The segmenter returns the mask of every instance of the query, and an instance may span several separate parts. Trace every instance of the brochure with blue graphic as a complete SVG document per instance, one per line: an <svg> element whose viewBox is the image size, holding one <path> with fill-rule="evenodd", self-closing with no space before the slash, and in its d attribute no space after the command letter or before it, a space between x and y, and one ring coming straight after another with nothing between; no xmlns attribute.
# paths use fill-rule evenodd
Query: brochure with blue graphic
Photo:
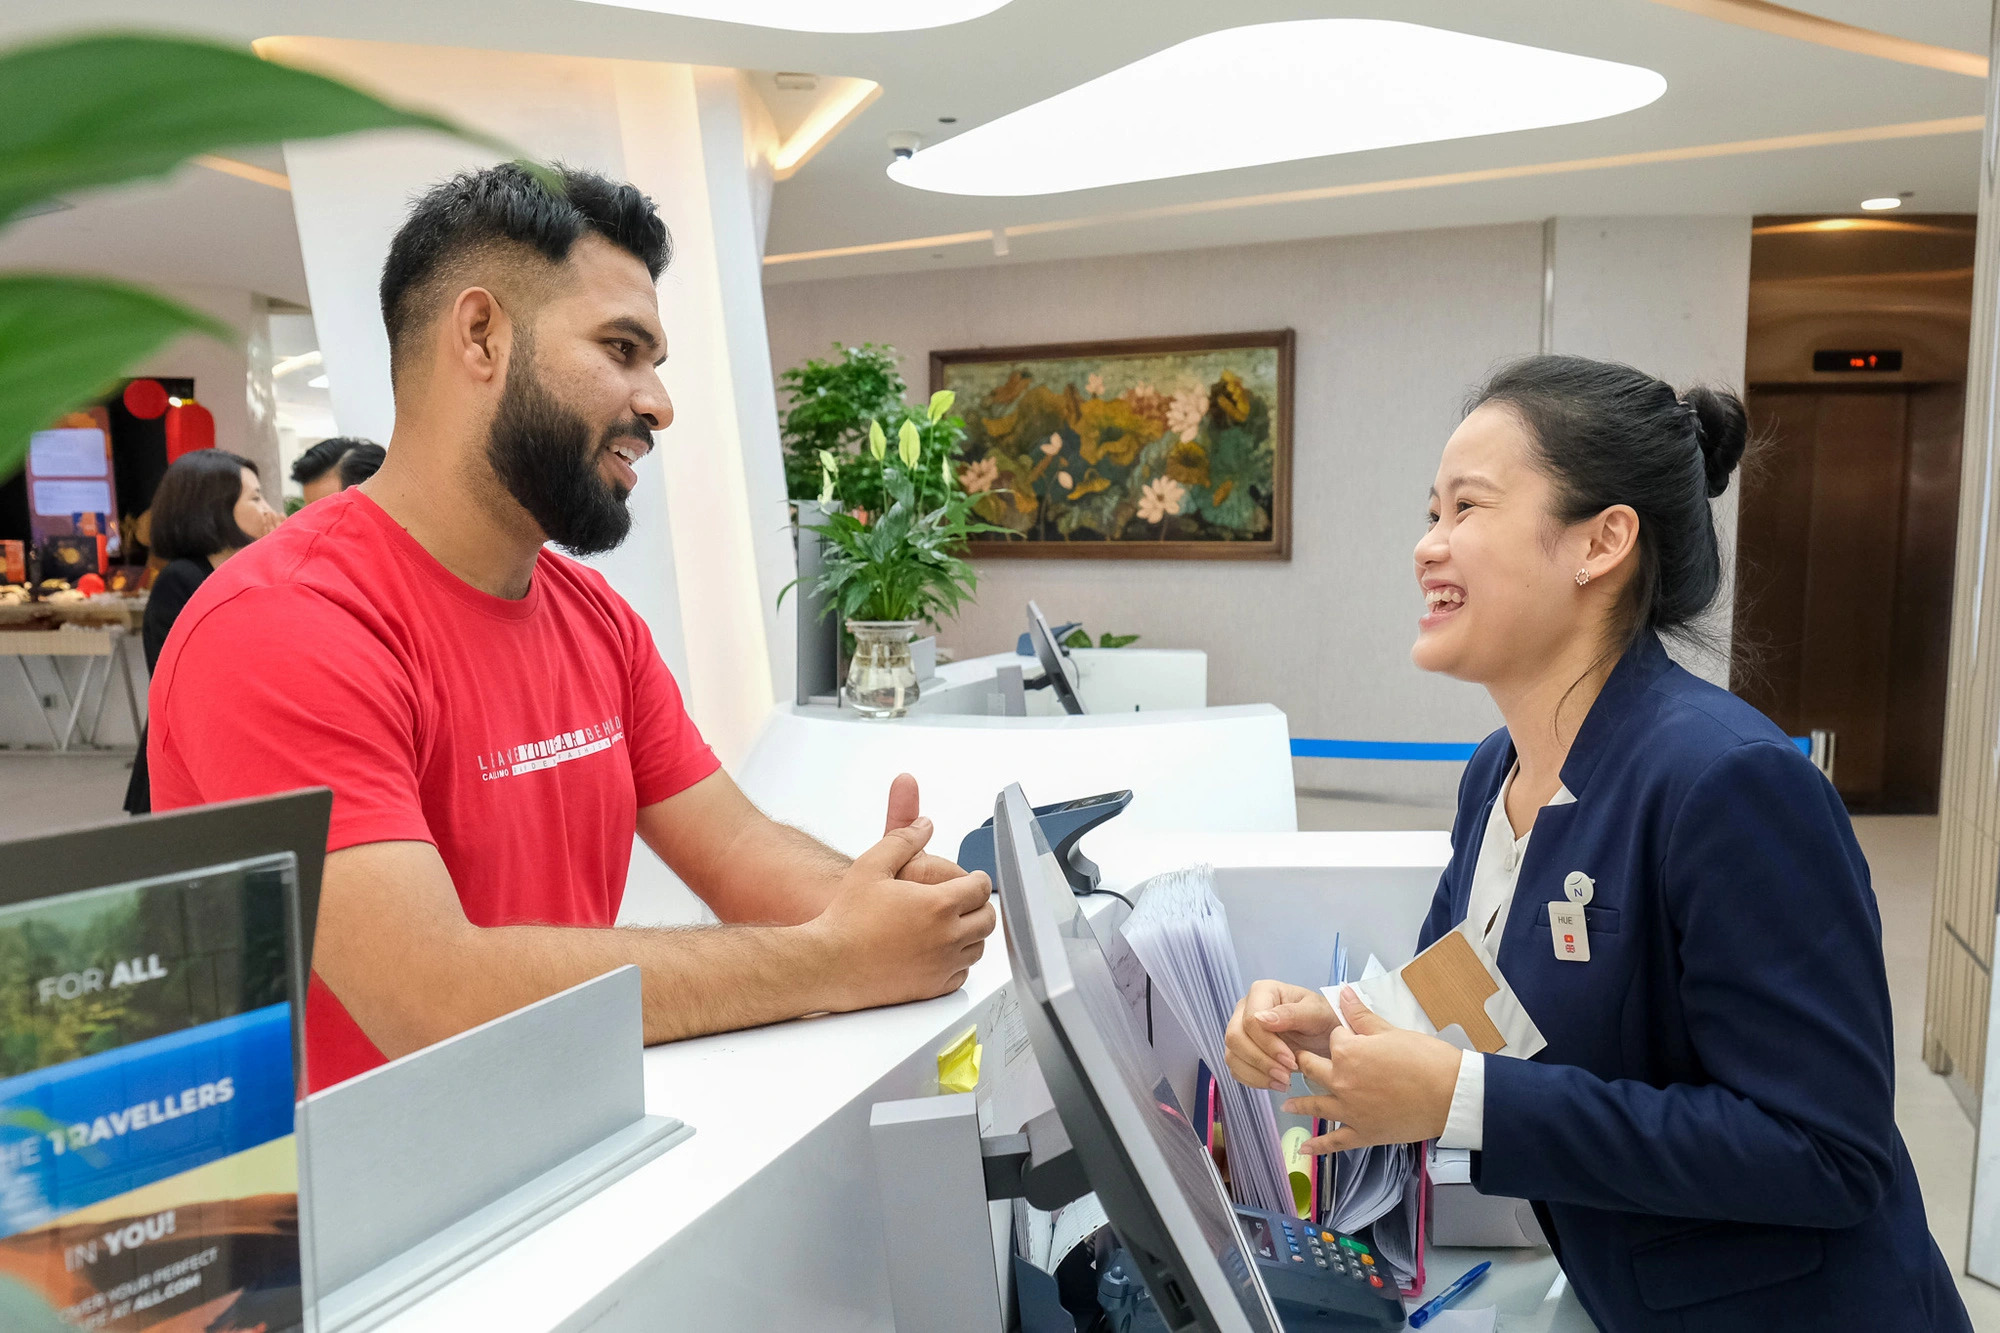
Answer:
<svg viewBox="0 0 2000 1333"><path fill-rule="evenodd" d="M275 1333L302 1327L292 1010L295 987L287 965L286 901L295 890L295 858L286 854L166 879L99 888L0 907L0 1280L26 1285L73 1327L175 1333Z"/></svg>

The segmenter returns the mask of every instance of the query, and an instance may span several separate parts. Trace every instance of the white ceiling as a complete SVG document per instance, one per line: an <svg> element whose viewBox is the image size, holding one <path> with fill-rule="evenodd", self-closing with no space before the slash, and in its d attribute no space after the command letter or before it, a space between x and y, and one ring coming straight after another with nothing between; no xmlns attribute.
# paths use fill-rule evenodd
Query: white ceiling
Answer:
<svg viewBox="0 0 2000 1333"><path fill-rule="evenodd" d="M0 233L0 266L94 272L131 280L166 284L245 288L300 304L308 302L290 196L286 191L187 165L167 180L79 197L70 210L28 218Z"/></svg>
<svg viewBox="0 0 2000 1333"><path fill-rule="evenodd" d="M786 33L559 0L355 0L309 7L252 0L185 0L173 11L176 27L240 41L290 33L863 76L884 89L842 134L775 191L768 250L776 255L1009 227L1050 228L1011 238L1005 259L981 242L773 266L772 281L1538 218L1554 214L1848 212L1865 196L1913 191L1912 207L1933 213L1974 208L1979 136L1975 133L1619 167L1251 206L1227 204L1250 196L1977 115L1983 110L1981 81L1769 35L1642 0L1017 0L985 18L943 29L867 36ZM1657 68L1670 84L1661 101L1625 116L1579 125L1242 169L1033 199L980 199L926 194L886 178L886 134L910 129L932 139L968 128L1184 39L1221 26L1321 16L1390 17ZM0 237L0 264L86 267L164 282L243 286L302 303L306 295L286 193L191 167L166 184L79 199L75 209L22 222ZM1799 8L1903 37L1983 53L1991 9L1987 0L1802 0ZM0 43L89 26L159 26L161 7L146 0L69 0L62 6L0 5Z"/></svg>
<svg viewBox="0 0 2000 1333"><path fill-rule="evenodd" d="M1788 6L1840 22L1885 32L1891 35L1984 54L1987 49L1991 22L1991 5L1975 0L1801 0Z"/></svg>

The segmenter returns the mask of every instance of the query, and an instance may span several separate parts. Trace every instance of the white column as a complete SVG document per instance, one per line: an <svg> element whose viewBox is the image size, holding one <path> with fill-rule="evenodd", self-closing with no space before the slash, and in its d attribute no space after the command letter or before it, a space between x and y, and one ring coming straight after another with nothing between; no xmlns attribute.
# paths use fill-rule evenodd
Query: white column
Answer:
<svg viewBox="0 0 2000 1333"><path fill-rule="evenodd" d="M276 39L258 45L266 56L332 73L401 101L427 107L501 137L526 152L630 181L656 200L674 238L674 258L659 287L670 357L662 372L677 411L675 425L660 437L633 496L634 528L625 546L595 562L647 621L686 694L691 714L727 763L741 757L790 675L790 639L778 639L772 605L792 568L761 294L757 199L758 128L736 101L736 73L678 65L311 39ZM382 261L413 195L453 172L493 161L493 155L442 136L397 132L286 146L306 274L334 407L342 431L387 440L394 420L377 292Z"/></svg>
<svg viewBox="0 0 2000 1333"><path fill-rule="evenodd" d="M776 143L768 115L737 71L703 67L694 71L710 206L717 239L715 253L722 308L731 314L723 331L738 422L737 466L741 468L763 634L767 643L774 698L793 698L796 669L796 615L778 613L777 596L797 571L777 422L775 386L763 300L763 254L773 182L771 156Z"/></svg>
<svg viewBox="0 0 2000 1333"><path fill-rule="evenodd" d="M755 256L755 237L741 217L717 206L714 176L743 181L745 153L739 118L716 128L727 159L712 171L693 67L609 61L625 175L659 202L673 232L675 258L661 282L661 310L670 356L662 372L675 403L676 425L661 438L660 449L686 640L686 689L701 706L695 715L727 764L744 756L776 697L766 633L748 466L756 427L769 431L775 466L775 426L742 413L732 324L751 323L756 339L765 337L760 288L746 307L725 273L737 255ZM749 373L763 377L768 398L768 353Z"/></svg>

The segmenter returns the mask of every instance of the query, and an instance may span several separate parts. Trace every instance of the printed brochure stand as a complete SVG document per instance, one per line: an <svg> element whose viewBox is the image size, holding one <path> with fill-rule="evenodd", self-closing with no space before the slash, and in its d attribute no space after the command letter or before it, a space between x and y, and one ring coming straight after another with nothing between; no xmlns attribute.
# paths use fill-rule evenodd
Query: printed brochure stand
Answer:
<svg viewBox="0 0 2000 1333"><path fill-rule="evenodd" d="M319 789L153 816L0 844L0 1267L0 1329L21 1330L261 1327L272 1333L360 1333L692 1133L679 1121L644 1113L639 972L624 967L300 1101L304 999L332 796Z"/></svg>
<svg viewBox="0 0 2000 1333"><path fill-rule="evenodd" d="M168 1326L297 1329L305 1322L299 1218L299 1139L296 1094L303 994L331 794L322 789L83 828L0 845L0 1169L0 1328L104 1327L131 1333Z"/></svg>
<svg viewBox="0 0 2000 1333"><path fill-rule="evenodd" d="M317 1298L317 1333L362 1333L693 1134L680 1120L644 1113L640 971L628 965L306 1098L310 1128L305 1216L316 1265L308 1296Z"/></svg>

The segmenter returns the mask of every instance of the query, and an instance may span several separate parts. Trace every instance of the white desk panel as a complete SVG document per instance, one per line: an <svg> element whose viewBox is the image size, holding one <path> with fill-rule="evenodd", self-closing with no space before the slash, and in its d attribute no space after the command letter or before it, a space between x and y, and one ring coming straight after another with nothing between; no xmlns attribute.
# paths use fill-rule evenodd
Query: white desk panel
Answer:
<svg viewBox="0 0 2000 1333"><path fill-rule="evenodd" d="M874 722L826 708L779 705L735 775L740 786L767 814L805 829L847 854L857 854L881 838L888 785L897 774L910 771L920 782L923 809L937 827L932 849L952 857L964 835L991 817L997 791L1019 781L1033 804L1041 805L1129 787L1136 798L1117 821L1123 830L1289 833L1296 830L1296 807L1287 720L1271 705L1027 718L939 715Z"/></svg>

